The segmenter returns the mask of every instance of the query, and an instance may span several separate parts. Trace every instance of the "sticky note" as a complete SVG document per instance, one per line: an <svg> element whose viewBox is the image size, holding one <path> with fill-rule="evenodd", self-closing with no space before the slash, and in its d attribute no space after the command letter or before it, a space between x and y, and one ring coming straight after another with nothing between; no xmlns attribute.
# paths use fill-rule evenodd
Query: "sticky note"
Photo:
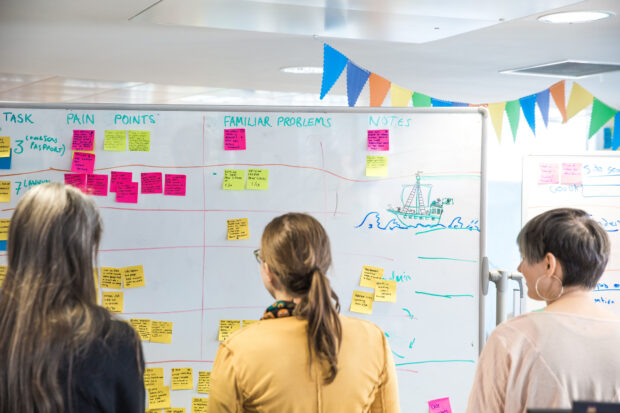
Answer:
<svg viewBox="0 0 620 413"><path fill-rule="evenodd" d="M3 283L6 276L8 267L6 266L0 266L0 287L1 287Z"/></svg>
<svg viewBox="0 0 620 413"><path fill-rule="evenodd" d="M258 322L259 320L243 320L242 322L242 326L245 327Z"/></svg>
<svg viewBox="0 0 620 413"><path fill-rule="evenodd" d="M109 191L112 192L116 192L117 190L117 186L119 183L123 183L132 182L132 172L111 171L111 176L110 183L110 187Z"/></svg>
<svg viewBox="0 0 620 413"><path fill-rule="evenodd" d="M227 220L227 240L249 239L249 229L248 218L241 218L239 219L233 219Z"/></svg>
<svg viewBox="0 0 620 413"><path fill-rule="evenodd" d="M241 320L220 320L219 325L219 332L218 341L225 341L229 335L241 328Z"/></svg>
<svg viewBox="0 0 620 413"><path fill-rule="evenodd" d="M2 136L4 137L0 137L0 158L6 158L10 156L11 154L11 138L7 136Z"/></svg>
<svg viewBox="0 0 620 413"><path fill-rule="evenodd" d="M145 413L162 413L162 409L145 409Z"/></svg>
<svg viewBox="0 0 620 413"><path fill-rule="evenodd" d="M164 413L185 413L186 411L186 409L184 408L165 408L164 411Z"/></svg>
<svg viewBox="0 0 620 413"><path fill-rule="evenodd" d="M8 240L8 236L10 223L10 219L0 219L0 241L6 241Z"/></svg>
<svg viewBox="0 0 620 413"><path fill-rule="evenodd" d="M191 413L207 413L208 411L208 398L198 398L194 397L193 399L192 397L192 408Z"/></svg>
<svg viewBox="0 0 620 413"><path fill-rule="evenodd" d="M148 390L149 408L165 408L170 406L170 390L168 386L163 386L159 387L153 387Z"/></svg>
<svg viewBox="0 0 620 413"><path fill-rule="evenodd" d="M71 147L72 150L81 151L94 151L94 144L95 130L73 130L72 146Z"/></svg>
<svg viewBox="0 0 620 413"><path fill-rule="evenodd" d="M428 403L429 407L429 413L452 413L451 407L450 404L448 396L447 398L443 398L429 401Z"/></svg>
<svg viewBox="0 0 620 413"><path fill-rule="evenodd" d="M150 341L156 343L171 343L172 338L173 324L172 322L163 321L159 321L151 320L151 332Z"/></svg>
<svg viewBox="0 0 620 413"><path fill-rule="evenodd" d="M248 174L246 188L249 190L267 190L268 186L269 170L267 169L248 169Z"/></svg>
<svg viewBox="0 0 620 413"><path fill-rule="evenodd" d="M126 130L105 130L104 147L104 151L126 151Z"/></svg>
<svg viewBox="0 0 620 413"><path fill-rule="evenodd" d="M382 280L383 278L384 269L382 268L370 266L363 266L360 281L360 286L374 288L376 282Z"/></svg>
<svg viewBox="0 0 620 413"><path fill-rule="evenodd" d="M83 173L92 174L94 169L95 161L95 155L93 154L82 152L74 152L72 161L71 172L78 173Z"/></svg>
<svg viewBox="0 0 620 413"><path fill-rule="evenodd" d="M370 151L389 151L389 130L385 129L380 130L367 130L367 149Z"/></svg>
<svg viewBox="0 0 620 413"><path fill-rule="evenodd" d="M150 131L146 131L128 130L128 141L129 151L133 151L150 152Z"/></svg>
<svg viewBox="0 0 620 413"><path fill-rule="evenodd" d="M100 286L101 288L120 289L122 288L122 268L106 267L101 267L101 273Z"/></svg>
<svg viewBox="0 0 620 413"><path fill-rule="evenodd" d="M88 174L81 174L68 173L64 174L64 180L65 184L74 186L75 187L83 191L87 190L86 189L86 175Z"/></svg>
<svg viewBox="0 0 620 413"><path fill-rule="evenodd" d="M359 313L368 314L372 314L372 311L374 294L360 291L355 291L354 289L350 307L350 311Z"/></svg>
<svg viewBox="0 0 620 413"><path fill-rule="evenodd" d="M86 184L87 192L90 194L97 196L107 196L108 192L108 175L102 174L87 174Z"/></svg>
<svg viewBox="0 0 620 413"><path fill-rule="evenodd" d="M241 128L242 129L224 129L224 150L246 150L246 142L245 129Z"/></svg>
<svg viewBox="0 0 620 413"><path fill-rule="evenodd" d="M134 266L123 267L123 271L124 287L126 288L145 287L145 279L144 274L143 265L138 265Z"/></svg>
<svg viewBox="0 0 620 413"><path fill-rule="evenodd" d="M7 157L0 157L0 169L11 169L12 152L12 148L9 152L11 154Z"/></svg>
<svg viewBox="0 0 620 413"><path fill-rule="evenodd" d="M141 173L141 194L160 194L163 192L162 173L160 172L154 172L150 173Z"/></svg>
<svg viewBox="0 0 620 413"><path fill-rule="evenodd" d="M375 286L374 301L390 302L396 302L396 293L397 281L393 280L380 280L375 282Z"/></svg>
<svg viewBox="0 0 620 413"><path fill-rule="evenodd" d="M102 294L102 306L107 309L111 312L116 313L123 313L123 292L107 292L103 291Z"/></svg>
<svg viewBox="0 0 620 413"><path fill-rule="evenodd" d="M222 187L223 190L244 190L245 184L245 170L225 169Z"/></svg>
<svg viewBox="0 0 620 413"><path fill-rule="evenodd" d="M133 318L129 320L130 323L138 333L141 340L146 340L146 341L150 340L151 326L151 319L133 319ZM163 386L163 381L162 384Z"/></svg>
<svg viewBox="0 0 620 413"><path fill-rule="evenodd" d="M171 390L178 390L193 389L193 368L171 368Z"/></svg>
<svg viewBox="0 0 620 413"><path fill-rule="evenodd" d="M582 163L562 163L561 178L561 184L569 184L582 185Z"/></svg>
<svg viewBox="0 0 620 413"><path fill-rule="evenodd" d="M136 182L123 182L116 185L116 202L121 203L137 203L138 199L138 190L139 184Z"/></svg>
<svg viewBox="0 0 620 413"><path fill-rule="evenodd" d="M11 181L0 181L0 202L8 203L11 199Z"/></svg>
<svg viewBox="0 0 620 413"><path fill-rule="evenodd" d="M209 393L210 391L210 384L211 372L209 371L199 371L199 378L198 382L197 391L199 393Z"/></svg>
<svg viewBox="0 0 620 413"><path fill-rule="evenodd" d="M539 166L539 176L538 183L539 185L554 184L559 184L559 165L551 163L540 163Z"/></svg>
<svg viewBox="0 0 620 413"><path fill-rule="evenodd" d="M387 176L387 168L388 160L387 156L376 156L368 155L366 158L366 176L380 177Z"/></svg>
<svg viewBox="0 0 620 413"><path fill-rule="evenodd" d="M158 368L145 368L144 373L144 385L146 389L157 387L164 387L164 370L162 366Z"/></svg>
<svg viewBox="0 0 620 413"><path fill-rule="evenodd" d="M186 175L165 174L165 184L164 195L181 196L186 196Z"/></svg>

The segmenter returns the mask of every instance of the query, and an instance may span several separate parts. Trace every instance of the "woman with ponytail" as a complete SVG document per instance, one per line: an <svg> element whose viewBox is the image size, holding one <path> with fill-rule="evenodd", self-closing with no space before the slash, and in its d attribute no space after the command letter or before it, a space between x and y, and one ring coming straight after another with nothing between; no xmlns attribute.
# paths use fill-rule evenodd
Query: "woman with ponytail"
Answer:
<svg viewBox="0 0 620 413"><path fill-rule="evenodd" d="M339 315L339 301L326 275L331 263L331 255L329 239L324 229L317 220L307 214L289 213L272 220L264 230L260 250L255 251L264 285L277 302L268 307L261 321L239 330L220 345L211 374L210 413L227 412L284 412L288 413L323 412L399 412L397 383L390 349L382 331L372 323L358 319Z"/></svg>

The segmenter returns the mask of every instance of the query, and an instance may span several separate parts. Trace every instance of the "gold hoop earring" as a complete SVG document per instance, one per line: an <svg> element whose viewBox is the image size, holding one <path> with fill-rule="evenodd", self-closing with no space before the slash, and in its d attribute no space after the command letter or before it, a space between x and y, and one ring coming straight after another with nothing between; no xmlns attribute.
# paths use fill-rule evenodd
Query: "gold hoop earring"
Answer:
<svg viewBox="0 0 620 413"><path fill-rule="evenodd" d="M544 275L538 278L535 285L535 290L538 296L544 300L547 301L554 301L561 297L563 293L563 289L562 280L558 277L554 275L548 278L555 279L560 283L561 289L559 293L556 297L552 298L548 298L542 295L539 291L539 282L542 278L546 278L545 277Z"/></svg>

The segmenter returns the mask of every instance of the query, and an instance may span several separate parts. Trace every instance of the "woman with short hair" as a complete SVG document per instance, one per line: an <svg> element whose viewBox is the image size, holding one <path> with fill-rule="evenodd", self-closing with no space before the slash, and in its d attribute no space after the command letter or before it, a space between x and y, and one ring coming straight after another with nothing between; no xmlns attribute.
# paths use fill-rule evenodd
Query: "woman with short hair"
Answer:
<svg viewBox="0 0 620 413"><path fill-rule="evenodd" d="M525 413L527 408L571 408L572 402L578 400L619 402L620 395L620 318L594 302L590 294L605 270L610 252L610 244L606 233L585 211L569 208L561 208L548 211L535 217L525 225L518 236L517 241L523 260L518 268L526 280L529 298L547 302L543 311L528 313L503 323L493 330L480 356L467 411L473 413L488 412Z"/></svg>

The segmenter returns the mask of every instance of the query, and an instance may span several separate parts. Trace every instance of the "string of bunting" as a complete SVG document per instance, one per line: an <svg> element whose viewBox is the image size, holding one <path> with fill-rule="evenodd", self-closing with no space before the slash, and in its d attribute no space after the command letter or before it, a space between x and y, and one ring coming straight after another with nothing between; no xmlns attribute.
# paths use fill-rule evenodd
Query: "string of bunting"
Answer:
<svg viewBox="0 0 620 413"><path fill-rule="evenodd" d="M602 102L577 83L573 82L567 105L565 102L565 80L559 81L543 91L510 101L479 104L473 104L437 99L422 93L404 88L378 75L358 66L337 50L324 43L323 70L320 99L326 96L346 68L346 82L348 105L354 107L361 92L368 82L369 86L371 107L381 107L389 90L392 107L406 107L410 104L415 107L453 107L484 106L488 108L494 129L499 140L501 136L504 111L506 113L514 142L517 134L521 111L534 135L536 135L535 108L538 107L545 125L547 128L550 96L561 113L565 123L588 106L593 105L588 138L592 136L613 117L615 126L620 126L620 112ZM613 150L620 148L620 127L615 127L611 144Z"/></svg>

